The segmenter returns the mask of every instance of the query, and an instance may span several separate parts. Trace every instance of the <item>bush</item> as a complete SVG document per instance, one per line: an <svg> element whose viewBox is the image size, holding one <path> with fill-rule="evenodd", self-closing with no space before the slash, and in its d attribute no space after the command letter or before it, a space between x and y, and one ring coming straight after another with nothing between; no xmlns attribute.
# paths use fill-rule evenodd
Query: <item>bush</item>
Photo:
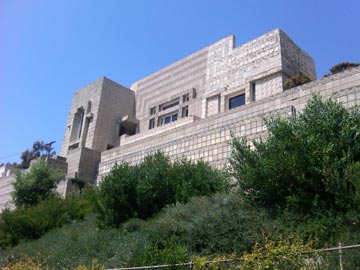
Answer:
<svg viewBox="0 0 360 270"><path fill-rule="evenodd" d="M138 174L137 167L132 167L125 163L119 165L115 165L109 174L104 178L99 187L99 217L98 219L101 224L108 224L116 227L126 220L137 215L136 208L137 210L136 199L136 187L138 179Z"/></svg>
<svg viewBox="0 0 360 270"><path fill-rule="evenodd" d="M175 206L169 206L155 219L151 221L145 229L147 232L149 242L153 244L164 245L171 240L186 246L190 252L203 255L207 255L216 253L221 254L235 253L240 254L245 251L249 251L255 242L260 240L265 235L267 231L273 231L273 224L270 218L264 209L250 207L236 194L231 193L229 194L217 194L210 197L202 197L192 198L188 204L178 204Z"/></svg>
<svg viewBox="0 0 360 270"><path fill-rule="evenodd" d="M209 196L214 193L219 192L227 191L230 185L229 180L222 170L221 171L212 167L207 163L203 161L199 161L195 163L185 159L175 161L172 167L170 172L170 176L176 187L175 198L177 202L183 203L187 203L190 199L192 197Z"/></svg>
<svg viewBox="0 0 360 270"><path fill-rule="evenodd" d="M148 218L159 212L165 205L175 203L175 181L170 177L169 172L172 166L170 159L161 152L158 152L153 155L146 156L144 160L139 166L138 179L136 189L137 211L139 218Z"/></svg>
<svg viewBox="0 0 360 270"><path fill-rule="evenodd" d="M288 269L297 270L314 270L318 269L317 258L315 254L305 254L303 253L311 251L310 245L305 245L298 241L281 240L277 241L266 241L264 246L257 244L254 247L251 253L245 253L242 257L241 269L248 270L258 270L273 269L284 270Z"/></svg>
<svg viewBox="0 0 360 270"><path fill-rule="evenodd" d="M17 207L26 206L33 206L42 200L46 198L51 194L53 194L57 184L63 176L63 174L52 167L46 164L46 161L40 160L30 167L30 171L27 173L22 173L18 172L15 177L15 181L13 182L13 186L14 190L12 194L13 200Z"/></svg>
<svg viewBox="0 0 360 270"><path fill-rule="evenodd" d="M35 206L23 208L17 208L12 211L8 209L3 210L0 216L0 247L13 246L18 244L20 240L27 240L39 238L51 229L60 227L76 219L83 219L85 215L92 212L93 208L88 199L80 197L68 197L64 200L58 196L54 195L42 201Z"/></svg>
<svg viewBox="0 0 360 270"><path fill-rule="evenodd" d="M144 219L151 217L160 211L164 206L178 202L187 202L193 196L208 196L216 192L225 191L229 185L229 181L223 173L216 169L210 167L207 163L200 161L195 163L187 160L181 160L171 163L170 159L161 152L158 152L153 155L147 156L141 164L134 166L130 166L126 163L115 166L109 174L103 180L100 184L100 193L99 198L100 212L99 219L100 223L117 227L123 222L131 218L136 217Z"/></svg>
<svg viewBox="0 0 360 270"><path fill-rule="evenodd" d="M350 69L354 67L356 67L360 65L359 63L346 62L342 62L338 64L337 64L329 69L332 75L346 70Z"/></svg>
<svg viewBox="0 0 360 270"><path fill-rule="evenodd" d="M352 209L359 209L359 197L360 187L359 179L360 157L360 109L354 108L348 111L340 104L331 100L324 100L317 96L312 96L303 112L297 119L267 119L266 124L270 134L267 140L253 141L254 148L250 147L246 139L233 138L230 161L233 175L237 180L243 197L257 204L274 207L287 207L294 210L319 212L319 208L325 210L331 209L340 212Z"/></svg>
<svg viewBox="0 0 360 270"><path fill-rule="evenodd" d="M298 73L298 74L289 78L285 81L285 90L308 83L312 81L309 77L301 72Z"/></svg>

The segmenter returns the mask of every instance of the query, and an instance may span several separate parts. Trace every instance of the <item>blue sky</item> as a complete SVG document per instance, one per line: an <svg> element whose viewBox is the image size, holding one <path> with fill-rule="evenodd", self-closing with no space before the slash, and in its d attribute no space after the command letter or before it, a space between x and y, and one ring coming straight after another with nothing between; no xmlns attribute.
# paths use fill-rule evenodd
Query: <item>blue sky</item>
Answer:
<svg viewBox="0 0 360 270"><path fill-rule="evenodd" d="M123 85L130 87L131 83L164 67L230 34L235 34L237 46L276 28L281 28L302 48L314 57L318 78L328 72L328 68L342 61L360 62L360 24L359 19L360 1L356 0L302 0L287 1L281 0L177 0L113 0L75 0L0 0L0 114L1 118L0 145L0 163L5 162L19 161L19 152L31 147L35 140L56 141L55 148L59 154L72 97L75 91L100 77L105 76Z"/></svg>

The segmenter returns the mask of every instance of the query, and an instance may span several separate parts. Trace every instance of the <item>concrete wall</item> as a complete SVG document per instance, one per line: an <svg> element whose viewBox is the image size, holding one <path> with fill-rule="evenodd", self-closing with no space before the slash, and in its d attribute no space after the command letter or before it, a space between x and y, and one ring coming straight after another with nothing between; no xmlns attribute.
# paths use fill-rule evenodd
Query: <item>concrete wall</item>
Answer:
<svg viewBox="0 0 360 270"><path fill-rule="evenodd" d="M246 136L251 139L266 135L266 128L262 120L264 116L274 115L290 115L295 109L298 113L303 109L312 93L318 93L325 97L330 97L339 100L348 108L360 104L360 68L354 68L353 70L347 71L300 86L245 105L240 107L217 114L205 119L193 117L169 124L163 129L154 130L144 135L137 135L129 137L120 147L101 153L98 181L108 173L115 164L124 161L134 164L140 162L145 156L158 150L162 150L173 159L185 156L193 160L205 160L216 166L221 167L227 163L227 158L230 148L229 143L232 134L239 136Z"/></svg>
<svg viewBox="0 0 360 270"><path fill-rule="evenodd" d="M6 207L8 207L13 208L14 206L11 201L12 201L11 193L13 190L12 183L14 180L14 175L9 175L11 176L8 176L0 178L0 213Z"/></svg>

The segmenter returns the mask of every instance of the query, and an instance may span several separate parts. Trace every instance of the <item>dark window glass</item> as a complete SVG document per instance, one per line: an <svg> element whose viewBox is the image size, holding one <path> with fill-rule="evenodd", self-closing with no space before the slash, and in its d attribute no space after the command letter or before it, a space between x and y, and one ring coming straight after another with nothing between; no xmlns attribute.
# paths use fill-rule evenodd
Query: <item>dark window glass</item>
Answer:
<svg viewBox="0 0 360 270"><path fill-rule="evenodd" d="M235 108L245 104L245 94L241 94L241 95L236 96L229 99L229 109Z"/></svg>
<svg viewBox="0 0 360 270"><path fill-rule="evenodd" d="M171 117L169 116L164 118L164 122L165 124L170 123Z"/></svg>
<svg viewBox="0 0 360 270"><path fill-rule="evenodd" d="M169 104L161 106L161 111L168 109L175 106L179 105L179 101L176 101L176 102Z"/></svg>
<svg viewBox="0 0 360 270"><path fill-rule="evenodd" d="M177 120L178 116L179 115L176 114L172 115L172 121L171 119L172 122Z"/></svg>

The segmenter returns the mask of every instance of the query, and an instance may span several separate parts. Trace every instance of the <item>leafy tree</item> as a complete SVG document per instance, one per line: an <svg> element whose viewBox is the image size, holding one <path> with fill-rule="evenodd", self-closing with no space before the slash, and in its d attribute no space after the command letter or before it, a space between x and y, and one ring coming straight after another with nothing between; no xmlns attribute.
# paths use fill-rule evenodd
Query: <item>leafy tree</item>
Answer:
<svg viewBox="0 0 360 270"><path fill-rule="evenodd" d="M246 139L233 138L230 159L232 174L238 181L241 193L246 198L261 205L287 207L304 211L326 209L344 211L348 209L358 209L360 189L358 168L360 168L360 111L356 107L348 111L340 103L330 100L324 100L318 96L313 96L309 101L302 114L297 118L284 119L276 118L266 120L266 124L270 134L266 140L252 141L254 148L250 147Z"/></svg>
<svg viewBox="0 0 360 270"><path fill-rule="evenodd" d="M139 177L136 188L136 195L138 216L141 218L147 218L160 211L164 206L175 202L175 185L174 180L169 176L169 172L172 166L170 159L161 152L156 153L145 157L144 161L138 166L138 177Z"/></svg>
<svg viewBox="0 0 360 270"><path fill-rule="evenodd" d="M28 149L21 153L21 159L22 161L18 167L24 169L25 169L29 168L30 164L31 161L39 157L44 157L48 156L51 157L56 155L56 153L51 146L53 142L48 144L46 144L42 141L35 141L31 150Z"/></svg>
<svg viewBox="0 0 360 270"><path fill-rule="evenodd" d="M99 221L103 224L107 224L116 227L126 220L137 215L136 208L137 210L136 201L136 188L138 177L137 166L132 167L125 163L115 165L111 171L103 180L100 184L99 191L99 211L100 209Z"/></svg>
<svg viewBox="0 0 360 270"><path fill-rule="evenodd" d="M15 177L15 181L13 182L13 186L14 190L12 194L13 200L16 206L30 206L35 205L42 200L43 200L53 193L56 186L63 176L63 173L48 165L42 160L40 160L31 167L29 172L25 173L18 172Z"/></svg>
<svg viewBox="0 0 360 270"><path fill-rule="evenodd" d="M312 81L307 75L301 72L298 73L298 74L289 78L285 81L285 90L299 86L307 83Z"/></svg>
<svg viewBox="0 0 360 270"><path fill-rule="evenodd" d="M203 161L193 162L185 159L181 159L174 162L174 163L170 171L170 176L172 180L175 184L176 188L175 198L177 202L183 203L187 203L191 197L204 196L209 196L217 192L222 192L227 190L230 186L228 178L223 171L217 169L212 167L207 163Z"/></svg>

